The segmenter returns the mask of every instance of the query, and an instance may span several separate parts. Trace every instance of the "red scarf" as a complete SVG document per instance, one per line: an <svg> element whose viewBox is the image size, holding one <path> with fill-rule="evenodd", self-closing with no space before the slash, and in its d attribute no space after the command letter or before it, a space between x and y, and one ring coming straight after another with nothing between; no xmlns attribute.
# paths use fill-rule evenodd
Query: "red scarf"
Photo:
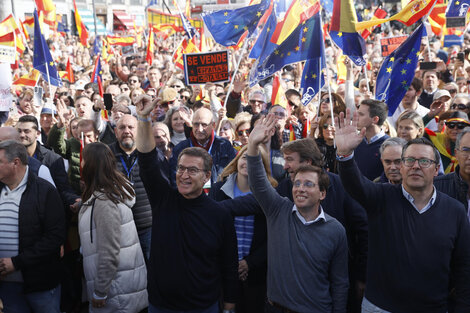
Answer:
<svg viewBox="0 0 470 313"><path fill-rule="evenodd" d="M191 132L190 137L192 144L193 147L199 147L204 149L209 152L210 149L212 145L215 138L215 136L214 131L212 131L210 139L205 146L200 145L196 138L194 137L193 132Z"/></svg>

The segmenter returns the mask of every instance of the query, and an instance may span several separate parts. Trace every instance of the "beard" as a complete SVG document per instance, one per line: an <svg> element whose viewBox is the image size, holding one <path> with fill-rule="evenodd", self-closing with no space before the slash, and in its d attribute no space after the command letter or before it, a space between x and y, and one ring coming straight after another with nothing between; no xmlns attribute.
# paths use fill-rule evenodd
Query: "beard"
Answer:
<svg viewBox="0 0 470 313"><path fill-rule="evenodd" d="M132 149L135 145L135 141L131 139L128 141L123 141L125 140L120 141L121 146L125 148L126 149Z"/></svg>

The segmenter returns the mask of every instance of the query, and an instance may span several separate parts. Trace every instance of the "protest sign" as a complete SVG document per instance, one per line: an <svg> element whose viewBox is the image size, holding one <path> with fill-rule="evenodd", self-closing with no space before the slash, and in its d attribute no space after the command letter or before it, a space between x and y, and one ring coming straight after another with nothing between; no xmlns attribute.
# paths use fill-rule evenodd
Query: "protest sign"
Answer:
<svg viewBox="0 0 470 313"><path fill-rule="evenodd" d="M397 36L395 37L389 37L383 38L379 41L381 41L381 46L382 56L385 57L389 55L409 37L407 36Z"/></svg>
<svg viewBox="0 0 470 313"><path fill-rule="evenodd" d="M0 111L2 112L9 111L12 105L12 96L11 91L12 81L10 64L6 63L0 63L0 73L3 73L3 75L0 75Z"/></svg>
<svg viewBox="0 0 470 313"><path fill-rule="evenodd" d="M228 57L228 51L217 51L219 52L200 53L184 54L185 81L187 85L203 84L207 82L225 82L229 80Z"/></svg>

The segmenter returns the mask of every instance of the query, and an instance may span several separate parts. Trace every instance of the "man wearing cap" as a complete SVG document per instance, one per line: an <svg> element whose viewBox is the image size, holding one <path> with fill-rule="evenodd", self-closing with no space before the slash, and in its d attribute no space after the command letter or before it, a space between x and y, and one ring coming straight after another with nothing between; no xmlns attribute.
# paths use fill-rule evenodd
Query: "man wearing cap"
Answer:
<svg viewBox="0 0 470 313"><path fill-rule="evenodd" d="M430 108L431 104L432 103L434 99L433 98L434 94L438 89L439 79L438 72L435 70L427 70L423 72L422 81L423 79L423 91L420 96L418 100L418 102L422 105L427 108Z"/></svg>
<svg viewBox="0 0 470 313"><path fill-rule="evenodd" d="M422 92L422 88L423 88L421 80L415 77L412 81L400 104L397 108L392 116L388 118L389 121L393 127L396 127L396 123L401 113L406 110L413 110L421 116L426 115L430 110L423 106L418 103L418 99Z"/></svg>
<svg viewBox="0 0 470 313"><path fill-rule="evenodd" d="M41 142L45 144L47 143L47 139L50 129L52 128L54 116L58 116L56 110L51 108L45 107L43 107L40 114L41 137Z"/></svg>
<svg viewBox="0 0 470 313"><path fill-rule="evenodd" d="M425 129L425 134L433 143L440 153L442 166L445 174L453 172L458 162L455 156L455 145L458 134L466 127L470 126L470 122L468 118L468 115L460 111L455 111L450 113L450 117L445 120L445 129L440 133L436 133L428 129Z"/></svg>
<svg viewBox="0 0 470 313"><path fill-rule="evenodd" d="M430 107L430 111L425 115L423 117L423 122L429 130L436 131L440 128L438 124L439 120L437 116L446 111L449 110L451 101L451 96L449 92L445 89L441 89L436 91L433 96L433 101Z"/></svg>
<svg viewBox="0 0 470 313"><path fill-rule="evenodd" d="M176 89L170 87L166 87L161 91L160 96L161 99L157 102L157 104L151 113L152 120L157 121L163 121L165 117L166 113L171 107L179 105L179 99L178 93Z"/></svg>
<svg viewBox="0 0 470 313"><path fill-rule="evenodd" d="M71 86L71 89L74 90L75 90L75 92L74 96L76 97L81 96L85 89L86 82L82 80L77 80L74 85Z"/></svg>

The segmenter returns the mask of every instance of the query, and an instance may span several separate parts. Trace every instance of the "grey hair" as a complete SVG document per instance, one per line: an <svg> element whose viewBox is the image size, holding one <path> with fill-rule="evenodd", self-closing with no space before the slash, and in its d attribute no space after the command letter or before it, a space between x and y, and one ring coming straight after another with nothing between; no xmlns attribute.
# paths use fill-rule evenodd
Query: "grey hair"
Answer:
<svg viewBox="0 0 470 313"><path fill-rule="evenodd" d="M463 129L457 136L455 147L456 148L460 148L460 143L463 137L466 133L470 133L470 127L467 127Z"/></svg>
<svg viewBox="0 0 470 313"><path fill-rule="evenodd" d="M15 158L18 158L23 165L27 165L28 163L28 154L26 149L24 145L21 143L15 140L5 140L7 141L2 141L0 144L0 150L4 150L5 156L8 161L8 162L12 162Z"/></svg>
<svg viewBox="0 0 470 313"><path fill-rule="evenodd" d="M403 148L404 146L407 142L405 139L398 137L393 137L386 139L381 145L379 150L381 155L382 155L385 149L390 146L399 146Z"/></svg>
<svg viewBox="0 0 470 313"><path fill-rule="evenodd" d="M467 103L467 105L470 99L468 94L463 93L459 93L455 95L451 103L451 105L454 104L456 99L458 98L462 98L466 100Z"/></svg>
<svg viewBox="0 0 470 313"><path fill-rule="evenodd" d="M125 94L122 94L116 97L116 103L120 103L119 104L123 102L124 101L125 101L128 103L125 105L129 106L132 102L131 98Z"/></svg>
<svg viewBox="0 0 470 313"><path fill-rule="evenodd" d="M263 99L263 100L266 104L266 93L265 95L264 91L260 90L255 90L251 92L250 93L248 99L252 99L253 96L257 94L261 95Z"/></svg>

